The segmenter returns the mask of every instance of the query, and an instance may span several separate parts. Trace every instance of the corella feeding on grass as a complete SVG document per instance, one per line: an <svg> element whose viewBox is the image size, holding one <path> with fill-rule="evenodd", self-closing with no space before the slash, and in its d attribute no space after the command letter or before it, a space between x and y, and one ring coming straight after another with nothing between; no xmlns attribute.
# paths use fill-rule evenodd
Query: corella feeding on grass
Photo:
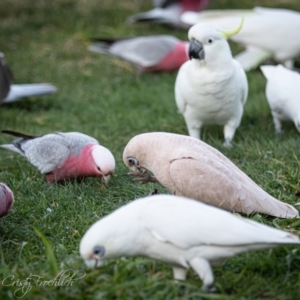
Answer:
<svg viewBox="0 0 300 300"><path fill-rule="evenodd" d="M5 130L4 132L19 137L10 144L0 145L0 147L16 152L26 157L29 162L37 168L40 172L46 176L46 180L50 183L63 181L75 178L90 177L97 177L101 178L107 183L115 168L115 162L114 157L108 149L100 145L96 139L87 135L77 132L57 132L41 136L32 136Z"/></svg>
<svg viewBox="0 0 300 300"><path fill-rule="evenodd" d="M2 217L8 214L10 210L13 205L14 201L14 197L13 193L10 189L6 184L0 182L0 217Z"/></svg>
<svg viewBox="0 0 300 300"><path fill-rule="evenodd" d="M294 218L299 216L297 209L290 205L274 198L262 189L233 163L219 151L198 139L192 137L170 133L158 132L139 134L132 138L126 146L123 152L123 162L133 171L129 174L137 176L136 180L145 183L151 181L157 181L170 191L170 193L198 200L207 204L227 210L249 214L258 212L281 218ZM150 175L147 170L151 172L154 176Z"/></svg>
<svg viewBox="0 0 300 300"><path fill-rule="evenodd" d="M203 291L209 291L214 290L213 286L214 278L210 263L221 263L227 258L243 252L275 247L281 245L300 244L299 238L292 234L237 216L216 208L195 201L187 198L169 195L155 195L135 200L117 210L93 224L84 235L80 244L80 252L81 256L89 267L101 266L105 260L125 256L146 256L172 265L174 278L180 280L185 280L188 269L192 268L203 281Z"/></svg>
<svg viewBox="0 0 300 300"><path fill-rule="evenodd" d="M171 35L158 35L156 36L144 36L133 38L107 39L104 38L94 39L95 43L89 46L89 50L94 52L112 55L112 56L121 58L135 66L140 73L145 72L171 72L179 69L182 64L188 60L188 42L182 41Z"/></svg>
<svg viewBox="0 0 300 300"><path fill-rule="evenodd" d="M190 60L183 64L179 70L175 84L175 100L180 113L184 116L189 135L199 139L202 125L213 124L224 125L225 146L230 146L236 130L240 124L243 113L243 107L246 102L248 94L248 84L245 72L237 61L233 59L229 45L226 39L235 34L242 28L243 18L238 27L231 31L223 32L211 26L204 24L195 24L189 31L188 36L190 41L189 52Z"/></svg>
<svg viewBox="0 0 300 300"><path fill-rule="evenodd" d="M267 80L266 89L266 95L272 114L276 133L280 133L282 128L281 121L290 121L294 122L296 128L300 133L300 74L297 72L288 69L281 65L273 66L269 65L265 65L260 67L260 68Z"/></svg>

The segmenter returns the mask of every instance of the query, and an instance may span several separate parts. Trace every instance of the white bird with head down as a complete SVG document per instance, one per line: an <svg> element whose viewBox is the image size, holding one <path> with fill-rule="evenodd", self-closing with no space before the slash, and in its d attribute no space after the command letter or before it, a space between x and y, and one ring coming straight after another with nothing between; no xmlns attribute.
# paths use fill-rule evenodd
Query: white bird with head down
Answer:
<svg viewBox="0 0 300 300"><path fill-rule="evenodd" d="M203 291L213 291L214 278L210 263L217 264L234 255L248 251L275 247L279 245L300 244L298 236L243 218L234 215L216 208L203 204L187 198L169 195L153 195L133 201L93 224L84 235L80 244L80 252L81 256L89 267L101 266L105 260L125 256L146 256L172 265L174 278L180 280L185 280L187 270L192 268L203 281Z"/></svg>
<svg viewBox="0 0 300 300"><path fill-rule="evenodd" d="M195 25L190 29L188 35L190 42L189 53L191 60L183 64L179 70L175 84L175 98L179 111L184 117L188 129L189 135L196 138L200 138L200 131L202 126L206 124L215 124L224 125L225 146L230 146L236 130L240 124L243 113L243 107L247 99L248 91L248 85L246 75L240 64L232 58L231 50L226 39L235 34L242 28L243 20L238 27L233 30L225 32L220 31L215 28L205 24Z"/></svg>

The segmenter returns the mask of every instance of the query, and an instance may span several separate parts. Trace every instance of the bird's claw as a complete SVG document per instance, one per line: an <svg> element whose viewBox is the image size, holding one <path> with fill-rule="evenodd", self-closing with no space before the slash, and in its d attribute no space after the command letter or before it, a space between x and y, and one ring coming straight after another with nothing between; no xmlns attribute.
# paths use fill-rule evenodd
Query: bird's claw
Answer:
<svg viewBox="0 0 300 300"><path fill-rule="evenodd" d="M202 289L203 292L210 293L215 293L217 290L218 289L214 286L210 285L203 285L201 289Z"/></svg>
<svg viewBox="0 0 300 300"><path fill-rule="evenodd" d="M150 182L157 182L157 180L155 176L153 176L146 171L148 170L144 170L140 169L136 171L129 172L128 175L132 176L136 176L138 177L134 178L134 181L139 182L143 184Z"/></svg>

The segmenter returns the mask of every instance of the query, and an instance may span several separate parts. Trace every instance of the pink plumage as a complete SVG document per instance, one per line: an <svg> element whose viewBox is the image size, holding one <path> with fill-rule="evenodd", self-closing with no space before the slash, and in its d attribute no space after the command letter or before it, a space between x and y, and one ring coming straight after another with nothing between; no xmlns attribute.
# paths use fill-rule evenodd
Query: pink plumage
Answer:
<svg viewBox="0 0 300 300"><path fill-rule="evenodd" d="M84 134L76 132L70 132L66 133L60 132L53 133L42 136L32 136L10 131L1 131L21 138L15 140L10 144L0 145L0 147L16 152L26 157L29 162L37 168L43 174L45 174L46 179L49 183L62 181L80 177L97 177L101 178L107 183L115 168L115 161L111 152L106 148L100 145L96 139Z"/></svg>
<svg viewBox="0 0 300 300"><path fill-rule="evenodd" d="M0 183L0 217L2 217L8 214L14 202L14 197L13 193L7 185L3 183Z"/></svg>

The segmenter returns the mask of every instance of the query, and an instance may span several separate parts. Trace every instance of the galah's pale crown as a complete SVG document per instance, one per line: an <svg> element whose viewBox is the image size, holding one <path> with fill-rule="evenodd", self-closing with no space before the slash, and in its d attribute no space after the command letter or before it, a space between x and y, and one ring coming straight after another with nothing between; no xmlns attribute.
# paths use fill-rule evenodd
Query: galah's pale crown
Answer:
<svg viewBox="0 0 300 300"><path fill-rule="evenodd" d="M99 171L103 172L104 175L109 175L113 173L115 169L115 160L111 152L106 148L100 145L95 145L92 149L92 156L97 167Z"/></svg>

